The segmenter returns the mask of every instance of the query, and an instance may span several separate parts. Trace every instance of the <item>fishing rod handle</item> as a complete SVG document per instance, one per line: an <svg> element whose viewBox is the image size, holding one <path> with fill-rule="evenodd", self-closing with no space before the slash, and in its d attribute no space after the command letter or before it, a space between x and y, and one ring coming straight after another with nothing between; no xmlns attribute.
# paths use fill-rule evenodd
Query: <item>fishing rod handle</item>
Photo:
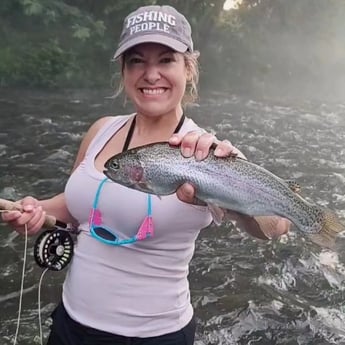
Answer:
<svg viewBox="0 0 345 345"><path fill-rule="evenodd" d="M18 211L22 212L23 210L21 205L15 202L0 198L0 210L11 211ZM54 228L56 224L57 221L55 217L50 215L46 215L44 225L43 223L43 228Z"/></svg>

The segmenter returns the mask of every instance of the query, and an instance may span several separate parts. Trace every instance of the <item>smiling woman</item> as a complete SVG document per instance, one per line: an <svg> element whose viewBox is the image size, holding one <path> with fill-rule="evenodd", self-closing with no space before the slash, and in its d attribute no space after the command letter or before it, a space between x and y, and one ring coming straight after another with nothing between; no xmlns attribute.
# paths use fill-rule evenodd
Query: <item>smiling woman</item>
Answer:
<svg viewBox="0 0 345 345"><path fill-rule="evenodd" d="M26 226L30 235L36 234L42 227L47 212L63 222L76 224L79 231L78 243L64 284L62 301L52 315L53 320L48 345L106 344L177 345L193 345L195 326L188 282L188 267L194 252L195 241L200 231L212 222L212 214L207 207L193 204L195 200L195 190L193 185L186 183L179 187L175 194L160 199L145 193L127 188L106 178L103 172L105 162L112 156L132 148L160 141L169 141L184 156L204 160L210 153L222 157L241 153L227 141L219 142L212 134L207 133L185 114L184 99L186 95L195 96L198 75L197 54L193 47L190 24L183 15L170 6L144 6L129 14L124 20L122 33L114 58L121 63L124 92L134 106L135 112L131 114L102 117L91 126L83 139L70 176L63 193L42 201L28 196L20 201L23 212L9 212L1 217L22 234ZM264 231L255 219L244 217L242 222L244 229L257 229L258 236L264 236ZM274 230L283 233L287 231L289 225L279 226L274 222ZM136 179L141 175L141 170L135 170ZM209 151L216 144L216 150ZM162 159L158 153L155 159Z"/></svg>
<svg viewBox="0 0 345 345"><path fill-rule="evenodd" d="M199 51L187 51L183 54L180 54L168 47L160 44L150 43L144 43L130 49L122 54L119 58L121 66L122 76L117 90L114 96L116 98L125 90L125 76L128 77L127 71L135 69L139 70L140 65L142 70L149 62L146 55L146 61L143 51L150 52L153 46L153 51L157 50L156 59L158 62L157 66L165 66L165 70L171 65L178 63L181 68L181 60L184 65L183 78L179 81L183 81L183 91L181 105L184 106L189 103L193 103L198 97L198 92L199 70L198 63ZM147 87L147 88L140 90L148 94L158 94L168 90L168 88L164 88L160 89ZM162 79L158 70L151 70L147 71L151 73L151 77L148 73L147 77L151 80L151 85L155 78ZM156 75L152 77L152 73L156 73Z"/></svg>
<svg viewBox="0 0 345 345"><path fill-rule="evenodd" d="M183 55L172 50L172 49L160 44L152 43L145 43L136 46L128 51L124 57L124 62L123 77L125 92L134 104L139 113L146 116L157 117L175 110L176 106L182 98L185 91L188 74L184 61ZM179 111L182 113L182 107Z"/></svg>

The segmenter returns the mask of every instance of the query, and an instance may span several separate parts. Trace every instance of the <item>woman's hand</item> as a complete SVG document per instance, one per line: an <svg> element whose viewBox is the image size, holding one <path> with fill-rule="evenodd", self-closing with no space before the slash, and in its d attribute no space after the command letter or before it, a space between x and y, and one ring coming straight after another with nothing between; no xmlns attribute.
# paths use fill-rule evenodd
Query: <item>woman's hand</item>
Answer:
<svg viewBox="0 0 345 345"><path fill-rule="evenodd" d="M277 216L256 216L255 219L256 221L259 225L261 231L263 232L267 239L276 239L288 233L291 227L291 223L288 219Z"/></svg>
<svg viewBox="0 0 345 345"><path fill-rule="evenodd" d="M190 132L183 136L175 133L168 142L172 145L180 145L182 154L186 157L195 156L197 160L203 160L208 156L210 148L215 144L217 145L213 155L220 157L226 157L235 154L245 159L245 156L227 140L220 141L213 135L209 133L200 134L199 132ZM289 231L291 224L290 220L275 216L252 217L228 210L218 209L223 213L220 217L236 222L239 226L241 228L256 238L265 239L275 239L285 234ZM195 197L195 189L191 184L185 183L176 192L178 198L183 202L195 204L201 204Z"/></svg>
<svg viewBox="0 0 345 345"><path fill-rule="evenodd" d="M267 240L273 240L278 238L288 233L291 227L291 223L288 219L277 216L257 216L253 217L233 211L228 210L224 210L224 219L226 220L235 221L238 227L246 232L256 238Z"/></svg>
<svg viewBox="0 0 345 345"><path fill-rule="evenodd" d="M190 157L194 155L197 160L204 160L208 155L211 147L216 143L216 148L213 154L218 157L225 157L234 154L244 158L243 154L237 149L227 140L220 141L213 135L209 133L200 134L200 132L192 131L183 136L179 134L175 134L170 138L169 143L172 145L180 145L182 155L185 157ZM182 201L188 203L196 204L195 195L195 188L190 184L186 183L179 187L176 193L178 198Z"/></svg>
<svg viewBox="0 0 345 345"><path fill-rule="evenodd" d="M22 211L13 211L5 212L1 213L1 217L3 221L7 223L16 231L21 234L25 234L25 226L27 227L27 231L28 235L33 235L37 233L42 227L45 221L46 213L39 204L38 200L32 197L28 196L21 200L16 202L18 204L22 206Z"/></svg>

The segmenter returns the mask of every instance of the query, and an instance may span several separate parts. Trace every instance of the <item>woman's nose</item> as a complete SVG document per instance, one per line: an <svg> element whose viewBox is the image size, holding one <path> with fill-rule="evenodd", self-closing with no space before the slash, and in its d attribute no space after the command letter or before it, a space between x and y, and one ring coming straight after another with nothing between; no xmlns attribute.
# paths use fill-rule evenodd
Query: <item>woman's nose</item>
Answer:
<svg viewBox="0 0 345 345"><path fill-rule="evenodd" d="M146 66L144 78L148 83L153 84L157 82L161 77L160 71L158 67L158 66L150 64Z"/></svg>

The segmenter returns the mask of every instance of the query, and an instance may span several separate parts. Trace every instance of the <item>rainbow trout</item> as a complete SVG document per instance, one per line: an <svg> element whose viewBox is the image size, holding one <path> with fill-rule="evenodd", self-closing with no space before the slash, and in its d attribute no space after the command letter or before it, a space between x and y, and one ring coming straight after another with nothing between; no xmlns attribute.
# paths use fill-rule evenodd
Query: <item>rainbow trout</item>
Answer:
<svg viewBox="0 0 345 345"><path fill-rule="evenodd" d="M203 161L197 161L194 157L188 158L183 157L179 147L171 146L165 142L160 142L131 149L110 158L105 164L104 174L112 181L136 190L161 196L174 193L180 185L186 182L191 183L196 189L196 197L209 205L235 211L251 216L265 216L276 215L289 219L302 233L312 235L320 245L331 247L338 233L345 230L344 226L333 212L315 204L310 203L296 193L296 185L287 182L260 166L235 156L223 158L215 157L212 152Z"/></svg>

